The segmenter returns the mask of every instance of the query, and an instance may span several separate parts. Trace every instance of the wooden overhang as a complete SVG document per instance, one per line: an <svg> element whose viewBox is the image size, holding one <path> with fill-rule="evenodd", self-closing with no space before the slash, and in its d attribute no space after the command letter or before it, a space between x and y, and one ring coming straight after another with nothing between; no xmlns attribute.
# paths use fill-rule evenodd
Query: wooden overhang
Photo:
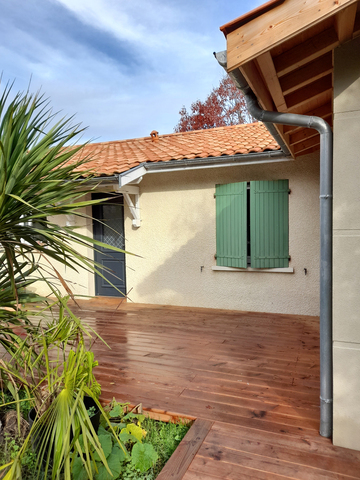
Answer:
<svg viewBox="0 0 360 480"><path fill-rule="evenodd" d="M360 35L360 0L273 0L219 28L227 38L227 64L228 72L239 68L256 95L262 108L267 110L320 116L332 126L333 106L333 52L337 46ZM319 135L314 129L276 125L275 126L294 157L319 150Z"/></svg>

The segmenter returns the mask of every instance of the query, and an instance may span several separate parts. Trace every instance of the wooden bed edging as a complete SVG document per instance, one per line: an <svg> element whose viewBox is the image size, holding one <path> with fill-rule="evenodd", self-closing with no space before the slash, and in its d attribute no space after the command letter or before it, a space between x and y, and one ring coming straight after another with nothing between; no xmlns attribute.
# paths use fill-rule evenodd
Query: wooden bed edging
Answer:
<svg viewBox="0 0 360 480"><path fill-rule="evenodd" d="M174 423L178 423L180 422L187 423L193 422L198 418L194 416L185 415L168 411L158 409L150 408L143 407L142 412L144 415L150 417L151 419L161 421L167 423L171 422ZM134 407L129 404L129 410Z"/></svg>
<svg viewBox="0 0 360 480"><path fill-rule="evenodd" d="M157 480L181 480L185 474L188 468L210 430L214 422L197 418L175 451L163 468L157 478Z"/></svg>
<svg viewBox="0 0 360 480"><path fill-rule="evenodd" d="M175 412L168 411L161 409L144 407L141 401L138 405L111 397L121 404L127 403L127 412L136 411L136 413L141 413L149 417L149 418L167 423L171 422L176 423L182 422L186 424L193 422L198 418L196 416L186 415ZM100 399L100 402L103 407L109 404L111 400L107 397ZM140 411L136 409L141 406Z"/></svg>

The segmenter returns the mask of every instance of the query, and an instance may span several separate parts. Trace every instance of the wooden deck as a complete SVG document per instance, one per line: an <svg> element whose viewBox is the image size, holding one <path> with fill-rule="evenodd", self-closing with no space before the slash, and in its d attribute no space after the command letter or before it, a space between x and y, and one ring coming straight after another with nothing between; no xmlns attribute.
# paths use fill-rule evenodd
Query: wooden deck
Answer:
<svg viewBox="0 0 360 480"><path fill-rule="evenodd" d="M318 317L281 315L123 303L116 311L110 304L100 299L82 305L81 318L97 330L110 347L111 351L98 341L94 347L96 358L102 363L95 371L102 387L102 400L107 401L113 398L133 404L142 403L144 407L161 416L185 416L197 419L193 432L184 443L178 456L160 476L159 480L274 479L360 479L360 452L334 447L330 440L319 436L319 338Z"/></svg>

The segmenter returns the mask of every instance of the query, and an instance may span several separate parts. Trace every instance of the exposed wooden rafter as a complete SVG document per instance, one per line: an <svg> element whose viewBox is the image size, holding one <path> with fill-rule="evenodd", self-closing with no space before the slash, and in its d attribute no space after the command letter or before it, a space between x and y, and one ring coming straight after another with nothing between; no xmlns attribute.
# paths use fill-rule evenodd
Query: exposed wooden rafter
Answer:
<svg viewBox="0 0 360 480"><path fill-rule="evenodd" d="M287 107L283 92L281 87L279 81L272 58L270 52L266 52L258 57L256 60L259 69L264 79L266 79L267 86L276 106L277 110L283 112L287 110Z"/></svg>
<svg viewBox="0 0 360 480"><path fill-rule="evenodd" d="M352 38L354 27L357 10L357 4L355 3L340 11L335 17L335 28L337 32L338 38L340 43L350 40Z"/></svg>
<svg viewBox="0 0 360 480"><path fill-rule="evenodd" d="M295 156L308 155L314 152L315 152L319 151L320 145L320 143L316 145L305 150L295 154Z"/></svg>
<svg viewBox="0 0 360 480"><path fill-rule="evenodd" d="M325 77L319 79L314 82L291 93L285 97L289 109L290 109L304 105L306 105L310 100L323 94L324 92L332 90L332 76L333 75L329 74Z"/></svg>
<svg viewBox="0 0 360 480"><path fill-rule="evenodd" d="M333 50L339 43L336 32L334 27L332 27L311 38L305 42L301 43L279 55L273 59L276 70L279 77L288 73L316 59L324 54Z"/></svg>
<svg viewBox="0 0 360 480"><path fill-rule="evenodd" d="M265 13L252 22L247 23L227 35L228 55L228 69L231 70L257 57L263 53L269 50L269 45L273 47L279 45L286 40L302 32L315 24L332 16L348 6L356 3L356 0L313 0L306 2L301 2L296 1L286 2Z"/></svg>
<svg viewBox="0 0 360 480"><path fill-rule="evenodd" d="M257 97L262 108L266 109L312 116L319 116L332 125L333 68L333 50L341 44L360 35L360 0L313 0L309 1L287 0L273 3L260 11L254 10L253 17L237 20L221 28L227 34L227 58L229 71L239 68ZM319 136L314 130L301 127L274 125L290 151L296 156L316 150L319 144Z"/></svg>
<svg viewBox="0 0 360 480"><path fill-rule="evenodd" d="M249 62L246 64L242 65L241 69L240 69L245 78L252 89L257 96L260 104L264 109L268 110L272 110L276 107L267 86L264 79L261 76L255 62Z"/></svg>
<svg viewBox="0 0 360 480"><path fill-rule="evenodd" d="M291 145L294 145L301 142L305 141L305 140L316 136L319 135L317 131L313 129L311 129L309 133L308 129L301 128L300 130L291 135L289 140Z"/></svg>
<svg viewBox="0 0 360 480"><path fill-rule="evenodd" d="M297 155L302 154L307 150L309 149L320 145L320 137L321 136L317 135L316 136L308 138L308 139L295 145L294 146L294 154Z"/></svg>
<svg viewBox="0 0 360 480"><path fill-rule="evenodd" d="M327 53L309 63L286 75L281 77L279 81L284 96L315 81L323 77L332 72L333 69L332 52L327 52Z"/></svg>
<svg viewBox="0 0 360 480"><path fill-rule="evenodd" d="M274 103L273 99L269 91L266 83L267 79L263 78L256 63L254 62L249 62L242 66L240 70L246 79L248 83L257 97L262 108L268 110L273 111L276 107ZM275 127L282 138L288 146L288 139L284 137L283 129L283 125L275 125ZM292 151L289 145L289 149L292 154Z"/></svg>

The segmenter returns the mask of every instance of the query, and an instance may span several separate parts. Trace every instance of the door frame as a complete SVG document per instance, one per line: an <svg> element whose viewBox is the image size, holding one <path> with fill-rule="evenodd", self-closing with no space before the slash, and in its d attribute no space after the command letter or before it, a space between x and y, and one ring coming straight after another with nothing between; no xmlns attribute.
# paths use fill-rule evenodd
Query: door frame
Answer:
<svg viewBox="0 0 360 480"><path fill-rule="evenodd" d="M107 296L125 298L126 296L126 261L125 254L123 254L123 266L122 285L115 285L119 288L120 292L119 292L108 283L108 292L101 291L102 287L103 278L95 272L94 277L94 282L95 296ZM93 229L93 238L105 243L103 238L104 232L104 225L96 220L102 220L103 216L103 207L106 202L92 205ZM116 203L121 209L122 215L122 231L118 231L125 238L124 211L124 197L120 194L113 194L102 192L96 192L92 194L92 199L109 198L113 198L112 204ZM98 250L103 249L94 244L95 249L94 252L94 261L101 263L101 254ZM116 254L114 251L108 250L109 253ZM116 278L114 282L110 277L110 281L115 284ZM125 245L121 248L125 249Z"/></svg>

